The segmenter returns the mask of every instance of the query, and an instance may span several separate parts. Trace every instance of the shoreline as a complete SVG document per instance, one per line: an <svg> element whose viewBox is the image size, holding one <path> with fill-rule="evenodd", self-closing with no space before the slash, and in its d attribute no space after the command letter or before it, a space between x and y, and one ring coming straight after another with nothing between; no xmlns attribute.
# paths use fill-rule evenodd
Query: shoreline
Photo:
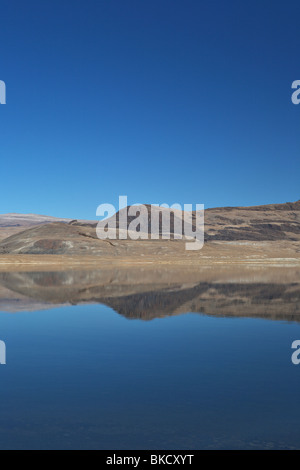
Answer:
<svg viewBox="0 0 300 470"><path fill-rule="evenodd" d="M198 270L203 268L229 266L244 267L286 267L300 268L300 242L279 242L274 241L256 242L242 241L230 242L224 241L206 242L203 248L197 251L185 251L185 243L177 241L151 242L135 241L116 241L113 246L105 244L104 249L93 254L76 253L60 254L31 254L9 253L0 255L0 272L13 271L42 271L53 270L57 271L72 270L102 269L111 267L119 269L123 267L160 267L164 266L175 269L177 267L194 269Z"/></svg>
<svg viewBox="0 0 300 470"><path fill-rule="evenodd" d="M159 266L188 268L197 269L213 267L231 267L235 266L244 267L264 267L269 268L274 267L282 267L300 268L300 257L288 257L275 255L274 257L246 256L242 257L234 256L229 257L209 256L193 258L189 256L185 257L167 257L163 258L158 256L144 257L137 256L123 257L91 257L59 255L2 255L0 259L0 272L32 270L38 271L57 270L61 271L65 270L80 269L84 270L95 269L133 267L154 267Z"/></svg>

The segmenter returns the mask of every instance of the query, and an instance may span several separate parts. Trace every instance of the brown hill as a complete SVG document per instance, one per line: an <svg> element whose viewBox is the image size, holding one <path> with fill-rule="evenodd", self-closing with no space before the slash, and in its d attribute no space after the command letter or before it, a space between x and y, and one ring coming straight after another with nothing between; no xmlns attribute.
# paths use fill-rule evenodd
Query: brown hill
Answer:
<svg viewBox="0 0 300 470"><path fill-rule="evenodd" d="M2 240L27 229L42 225L45 225L58 222L65 223L70 223L71 219L58 218L49 216L38 215L32 214L0 214L0 240ZM84 220L80 222L85 222Z"/></svg>
<svg viewBox="0 0 300 470"><path fill-rule="evenodd" d="M205 241L213 240L234 241L240 240L259 241L270 241L281 240L300 241L300 201L293 203L277 204L247 207L230 207L207 209L205 211ZM160 209L146 205L147 210L147 214L139 213L142 222L141 227L149 226L147 233L150 233L152 211L165 213L167 212L172 214L170 218L171 233L173 235L178 224L181 228L180 233L183 233L183 223L176 224L175 221L182 220L182 212L177 210L173 211L164 208ZM128 222L127 230L135 217L128 214L130 209L129 206L116 214L117 228L122 214L126 213ZM192 212L193 228L195 230L195 221L197 216L197 212ZM162 214L160 214L160 235L162 235ZM139 206L135 207L137 211Z"/></svg>
<svg viewBox="0 0 300 470"><path fill-rule="evenodd" d="M246 207L230 207L209 209L205 211L206 240L222 240L231 241L238 240L261 241L274 241L279 240L300 241L300 200L294 203L276 204L260 206Z"/></svg>
<svg viewBox="0 0 300 470"><path fill-rule="evenodd" d="M96 222L92 223L81 221L67 221L51 223L49 219L48 222L20 232L1 241L0 246L0 254L45 255L96 256L94 255L123 256L150 254L163 255L167 253L184 253L185 244L181 241L157 240L142 241L124 240L98 240L96 232ZM277 248L290 246L292 242L294 252L299 252L300 232L300 201L292 203L252 207L221 208L209 209L205 211L205 241L210 242L250 242L276 242ZM146 222L149 232L151 224L151 208L147 206ZM174 229L174 218L171 217L171 225ZM181 212L176 212L174 217L180 217ZM129 217L128 224L132 221L134 217ZM193 213L194 222L197 214ZM117 214L118 221L121 214Z"/></svg>

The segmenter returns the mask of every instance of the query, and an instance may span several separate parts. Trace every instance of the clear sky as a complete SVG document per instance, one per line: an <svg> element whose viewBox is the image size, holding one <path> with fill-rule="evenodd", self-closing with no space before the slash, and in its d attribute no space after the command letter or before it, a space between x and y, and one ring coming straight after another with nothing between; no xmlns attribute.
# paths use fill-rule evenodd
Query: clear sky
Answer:
<svg viewBox="0 0 300 470"><path fill-rule="evenodd" d="M291 82L300 79L299 55L300 47L300 1L253 0L249 1L229 0L0 0L0 79L7 83L7 105L0 105L0 160L1 164L0 213L14 212L35 213L74 218L95 218L97 206L102 203L117 203L118 195L128 195L129 203L204 203L206 207L233 205L250 205L298 200L300 196L300 107L291 103Z"/></svg>

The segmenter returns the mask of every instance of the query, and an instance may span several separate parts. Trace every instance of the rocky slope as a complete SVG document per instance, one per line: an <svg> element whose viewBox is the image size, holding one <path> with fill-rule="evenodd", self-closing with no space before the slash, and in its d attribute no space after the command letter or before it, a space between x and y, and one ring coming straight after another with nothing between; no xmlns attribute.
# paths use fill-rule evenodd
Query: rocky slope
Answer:
<svg viewBox="0 0 300 470"><path fill-rule="evenodd" d="M208 209L205 213L206 235L206 240L218 240L233 241L238 240L261 241L274 241L279 240L296 241L300 241L300 200L294 203L278 204L260 206L231 208L231 207Z"/></svg>

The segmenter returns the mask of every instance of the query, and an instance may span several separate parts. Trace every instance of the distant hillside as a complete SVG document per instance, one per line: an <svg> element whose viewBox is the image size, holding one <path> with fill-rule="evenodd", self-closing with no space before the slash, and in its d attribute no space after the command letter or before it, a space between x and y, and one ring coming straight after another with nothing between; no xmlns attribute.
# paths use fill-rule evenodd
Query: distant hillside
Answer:
<svg viewBox="0 0 300 470"><path fill-rule="evenodd" d="M0 216L0 241L10 236L30 228L42 225L45 225L58 222L63 223L69 223L72 219L59 218L48 216L39 215L31 214L4 214Z"/></svg>
<svg viewBox="0 0 300 470"><path fill-rule="evenodd" d="M246 207L230 207L209 209L205 211L205 222L206 228L205 232L207 241L212 240L237 241L238 240L261 241L274 241L278 240L295 241L300 241L300 200L294 203L276 204L260 206Z"/></svg>
<svg viewBox="0 0 300 470"><path fill-rule="evenodd" d="M0 242L0 254L46 254L69 255L101 255L106 254L121 255L132 254L135 250L142 255L143 251L140 243L132 241L98 240L96 232L97 222L73 221L66 219L54 219L50 217L9 215L0 217L0 231L15 226L19 232ZM288 242L300 242L300 200L299 202L253 207L232 207L209 209L205 211L205 242L215 241L234 242L242 241L255 242L277 241ZM163 253L169 241L149 241L144 242L148 247L152 247L156 254ZM151 208L147 205L147 212L143 217L146 229L151 226ZM171 219L171 231L174 233L175 219L181 216L181 212L177 211ZM131 215L128 219L128 226L135 217ZM120 212L116 215L118 225L120 218ZM193 213L193 225L196 219L196 213ZM173 243L181 244L181 240Z"/></svg>
<svg viewBox="0 0 300 470"><path fill-rule="evenodd" d="M243 240L254 241L272 241L281 240L300 241L300 200L294 203L277 204L260 206L246 207L230 207L205 209L205 240L233 241ZM182 212L176 210L171 218L171 233L174 233L174 229L177 225L174 220L182 217ZM151 220L151 206L147 204L148 215L141 218L148 224L150 234ZM122 212L129 211L128 207L117 214L117 227ZM128 226L134 220L134 216L128 216ZM193 227L195 227L195 222L197 213L193 211ZM170 211L167 209L161 209L164 211ZM154 208L155 212L159 209Z"/></svg>

